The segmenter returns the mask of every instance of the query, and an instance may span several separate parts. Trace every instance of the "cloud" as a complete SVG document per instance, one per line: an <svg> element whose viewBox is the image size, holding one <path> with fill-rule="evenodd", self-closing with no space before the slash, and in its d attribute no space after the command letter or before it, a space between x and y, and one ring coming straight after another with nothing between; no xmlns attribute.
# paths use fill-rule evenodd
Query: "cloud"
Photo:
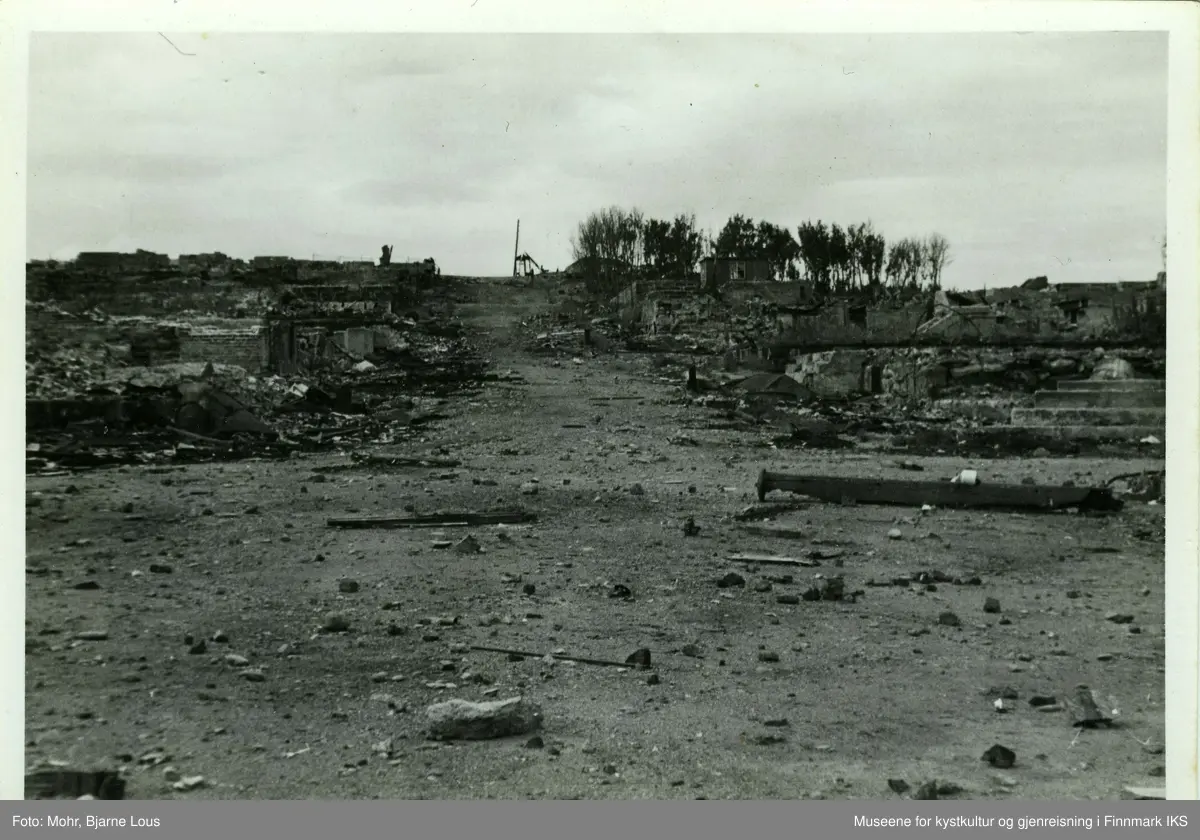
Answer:
<svg viewBox="0 0 1200 840"><path fill-rule="evenodd" d="M450 273L503 273L510 269L512 234L517 217L532 254L546 265L567 264L573 225L590 211L610 204L635 205L659 217L692 211L714 232L735 212L793 227L809 217L848 222L870 218L889 237L942 231L957 253L946 280L968 286L1048 273L1057 280L1151 277L1160 264L1156 240L1165 225L1166 36L1162 33L752 36L241 35L172 33L113 35L39 33L31 43L29 230L30 255L66 256L119 241L161 251L374 255L384 240L413 255L435 255Z"/></svg>

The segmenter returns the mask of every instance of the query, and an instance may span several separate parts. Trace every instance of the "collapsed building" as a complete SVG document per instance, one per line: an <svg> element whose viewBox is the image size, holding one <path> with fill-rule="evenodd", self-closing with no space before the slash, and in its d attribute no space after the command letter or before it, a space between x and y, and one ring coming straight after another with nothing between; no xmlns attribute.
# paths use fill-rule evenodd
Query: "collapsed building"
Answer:
<svg viewBox="0 0 1200 840"><path fill-rule="evenodd" d="M1077 439L1162 441L1165 430L1165 273L1148 282L1052 284L1044 276L1013 287L966 292L943 290L886 290L816 299L805 282L774 282L754 261L709 260L700 275L684 281L637 279L610 302L621 312L621 323L635 327L646 347L722 356L725 371L768 371L791 376L819 401L846 403L870 398L917 407L938 416ZM1114 377L1138 381L1136 385L1113 383ZM706 286L719 271L721 283Z"/></svg>
<svg viewBox="0 0 1200 840"><path fill-rule="evenodd" d="M65 448L147 450L181 434L192 448L246 435L262 440L306 434L297 414L356 414L359 421L382 407L404 409L387 417L409 421L413 395L450 390L482 375L485 365L436 303L442 280L433 260L383 265L305 261L271 257L240 261L219 253L181 256L177 261L140 251L135 255L86 254L69 263L33 262L27 268L26 335L27 439L37 462Z"/></svg>

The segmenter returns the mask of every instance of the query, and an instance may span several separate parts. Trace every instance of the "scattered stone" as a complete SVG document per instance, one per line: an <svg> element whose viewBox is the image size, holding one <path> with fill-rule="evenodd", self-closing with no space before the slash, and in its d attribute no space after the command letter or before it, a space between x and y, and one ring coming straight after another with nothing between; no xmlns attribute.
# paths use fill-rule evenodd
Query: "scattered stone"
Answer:
<svg viewBox="0 0 1200 840"><path fill-rule="evenodd" d="M197 775L183 778L172 785L173 788L178 791L190 791L204 786L206 783L205 777Z"/></svg>
<svg viewBox="0 0 1200 840"><path fill-rule="evenodd" d="M699 526L697 526L693 517L688 516L683 525L683 535L686 537L690 537L697 536L700 532Z"/></svg>
<svg viewBox="0 0 1200 840"><path fill-rule="evenodd" d="M356 580L350 579L344 579L339 582L338 586L339 592L347 594L357 593L361 587Z"/></svg>
<svg viewBox="0 0 1200 840"><path fill-rule="evenodd" d="M696 658L701 657L701 652L699 646L692 643L684 645L681 649L681 653L685 656Z"/></svg>
<svg viewBox="0 0 1200 840"><path fill-rule="evenodd" d="M940 613L938 619L938 624L942 626L957 627L961 627L961 621L957 615L950 611L945 611Z"/></svg>
<svg viewBox="0 0 1200 840"><path fill-rule="evenodd" d="M889 539L898 540L902 538L902 532L897 528L893 528L889 530L887 535Z"/></svg>
<svg viewBox="0 0 1200 840"><path fill-rule="evenodd" d="M535 585L531 583L526 583L522 588L523 593L528 596L534 595L536 591Z"/></svg>
<svg viewBox="0 0 1200 840"><path fill-rule="evenodd" d="M456 553L465 554L473 554L482 552L482 547L473 535L468 535L454 545L453 549Z"/></svg>
<svg viewBox="0 0 1200 840"><path fill-rule="evenodd" d="M788 727L790 724L787 718L775 718L771 719L763 720L763 725L767 727L775 728Z"/></svg>
<svg viewBox="0 0 1200 840"><path fill-rule="evenodd" d="M529 749L542 749L545 745L543 737L539 735L535 735L526 742L524 746Z"/></svg>
<svg viewBox="0 0 1200 840"><path fill-rule="evenodd" d="M1036 695L1029 698L1029 705L1034 708L1040 708L1049 706L1053 706L1057 704L1057 698L1050 696Z"/></svg>
<svg viewBox="0 0 1200 840"><path fill-rule="evenodd" d="M1000 602L995 597L989 597L985 599L983 610L986 613L995 614L1001 612Z"/></svg>
<svg viewBox="0 0 1200 840"><path fill-rule="evenodd" d="M658 674L650 674L646 680L646 684L652 686L660 684L661 680Z"/></svg>
<svg viewBox="0 0 1200 840"><path fill-rule="evenodd" d="M628 599L632 597L632 592L630 588L623 584L615 584L608 594L608 598L621 599Z"/></svg>
<svg viewBox="0 0 1200 840"><path fill-rule="evenodd" d="M520 487L520 492L524 495L537 495L539 491L539 487L538 484L531 482L525 482Z"/></svg>
<svg viewBox="0 0 1200 840"><path fill-rule="evenodd" d="M229 639L228 635L223 631L216 631L209 639L215 643L228 643Z"/></svg>
<svg viewBox="0 0 1200 840"><path fill-rule="evenodd" d="M241 676L248 681L253 682L262 682L267 678L263 671L255 669L250 669L241 672Z"/></svg>
<svg viewBox="0 0 1200 840"><path fill-rule="evenodd" d="M350 624L347 618L343 615L335 613L327 615L321 627L321 631L327 633L338 633L347 632L350 628Z"/></svg>
<svg viewBox="0 0 1200 840"><path fill-rule="evenodd" d="M914 800L937 800L939 797L938 787L936 781L930 781L922 784L910 797Z"/></svg>
<svg viewBox="0 0 1200 840"><path fill-rule="evenodd" d="M92 591L101 589L99 582L88 580L74 584L73 589L81 591Z"/></svg>
<svg viewBox="0 0 1200 840"><path fill-rule="evenodd" d="M760 651L758 654L758 661L766 663L777 663L781 660L779 654L772 651Z"/></svg>
<svg viewBox="0 0 1200 840"><path fill-rule="evenodd" d="M206 653L207 649L207 646L204 640L200 640L189 647L188 654L193 655L200 655Z"/></svg>
<svg viewBox="0 0 1200 840"><path fill-rule="evenodd" d="M169 574L173 573L173 566L166 564L152 563L149 567L149 571L154 574Z"/></svg>
<svg viewBox="0 0 1200 840"><path fill-rule="evenodd" d="M736 572L728 572L718 580L716 585L720 588L724 589L734 587L744 587L746 582L745 578Z"/></svg>
<svg viewBox="0 0 1200 840"><path fill-rule="evenodd" d="M1106 615L1106 620L1115 624L1132 624L1135 619L1133 615L1113 612Z"/></svg>
<svg viewBox="0 0 1200 840"><path fill-rule="evenodd" d="M889 779L887 782L889 789L898 795L902 795L910 789L910 785L902 779Z"/></svg>
<svg viewBox="0 0 1200 840"><path fill-rule="evenodd" d="M249 661L246 657L235 654L227 654L224 659L226 663L234 667L244 667L249 665Z"/></svg>
<svg viewBox="0 0 1200 840"><path fill-rule="evenodd" d="M999 744L995 744L982 754L981 760L998 769L1007 769L1014 766L1016 757L1013 751Z"/></svg>
<svg viewBox="0 0 1200 840"><path fill-rule="evenodd" d="M649 668L651 665L651 653L649 649L645 648L639 648L627 657L625 663L641 668Z"/></svg>
<svg viewBox="0 0 1200 840"><path fill-rule="evenodd" d="M634 483L629 489L630 494L633 495L640 496L645 494L645 491L643 487L640 483Z"/></svg>
<svg viewBox="0 0 1200 840"><path fill-rule="evenodd" d="M483 740L523 734L541 727L541 711L537 706L519 696L507 699L481 703L477 703L456 699L432 705L427 708L428 737L435 740Z"/></svg>

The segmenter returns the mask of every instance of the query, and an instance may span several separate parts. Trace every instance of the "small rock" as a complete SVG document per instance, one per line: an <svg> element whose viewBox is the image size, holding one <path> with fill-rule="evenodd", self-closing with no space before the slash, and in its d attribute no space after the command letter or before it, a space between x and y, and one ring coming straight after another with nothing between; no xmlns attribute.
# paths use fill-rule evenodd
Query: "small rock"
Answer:
<svg viewBox="0 0 1200 840"><path fill-rule="evenodd" d="M329 633L338 633L347 632L350 627L349 621L345 616L335 613L327 615L321 627L322 632Z"/></svg>
<svg viewBox="0 0 1200 840"><path fill-rule="evenodd" d="M939 614L938 621L938 625L953 627L961 627L961 621L957 615L950 611L945 611Z"/></svg>
<svg viewBox="0 0 1200 840"><path fill-rule="evenodd" d="M216 631L209 639L215 643L228 643L229 639L228 635L223 631Z"/></svg>
<svg viewBox="0 0 1200 840"><path fill-rule="evenodd" d="M629 489L630 494L640 496L645 494L645 490L640 483L634 483Z"/></svg>
<svg viewBox="0 0 1200 840"><path fill-rule="evenodd" d="M103 641L108 639L109 635L107 631L99 630L88 630L75 633L75 639L85 641Z"/></svg>
<svg viewBox="0 0 1200 840"><path fill-rule="evenodd" d="M173 567L167 564L152 563L149 567L149 572L156 574L169 574L173 573Z"/></svg>
<svg viewBox="0 0 1200 840"><path fill-rule="evenodd" d="M780 661L780 657L779 654L772 651L760 651L758 655L758 661L766 663L776 663Z"/></svg>
<svg viewBox="0 0 1200 840"><path fill-rule="evenodd" d="M248 665L249 661L246 657L235 654L227 654L224 658L225 662L234 667L244 667Z"/></svg>
<svg viewBox="0 0 1200 840"><path fill-rule="evenodd" d="M899 795L902 795L910 789L910 785L902 779L888 779L887 783L890 790Z"/></svg>
<svg viewBox="0 0 1200 840"><path fill-rule="evenodd" d="M545 746L543 737L539 735L535 735L526 742L524 746L529 749L541 749Z"/></svg>
<svg viewBox="0 0 1200 840"><path fill-rule="evenodd" d="M630 588L623 584L615 584L608 594L608 598L621 599L628 599L632 597L632 592Z"/></svg>
<svg viewBox="0 0 1200 840"><path fill-rule="evenodd" d="M536 591L536 586L531 583L527 583L523 585L522 590L525 595L530 596L534 595Z"/></svg>
<svg viewBox="0 0 1200 840"><path fill-rule="evenodd" d="M719 579L716 584L718 588L744 587L746 582L743 576L735 572L729 572Z"/></svg>
<svg viewBox="0 0 1200 840"><path fill-rule="evenodd" d="M356 580L350 579L344 579L339 582L338 586L339 592L347 594L357 593L361 587Z"/></svg>
<svg viewBox="0 0 1200 840"><path fill-rule="evenodd" d="M689 516L685 521L683 525L683 533L685 537L692 537L698 535L701 529L696 524L694 518Z"/></svg>
<svg viewBox="0 0 1200 840"><path fill-rule="evenodd" d="M701 653L700 649L698 645L689 643L684 645L681 649L681 653L685 656L696 658L700 657Z"/></svg>
<svg viewBox="0 0 1200 840"><path fill-rule="evenodd" d="M539 491L539 487L538 484L531 482L525 482L520 487L520 492L524 495L537 495Z"/></svg>
<svg viewBox="0 0 1200 840"><path fill-rule="evenodd" d="M888 538L894 540L898 540L902 538L902 532L897 528L891 528L887 534Z"/></svg>
<svg viewBox="0 0 1200 840"><path fill-rule="evenodd" d="M260 670L254 669L241 671L241 676L248 681L253 682L263 682L266 678L265 673Z"/></svg>
<svg viewBox="0 0 1200 840"><path fill-rule="evenodd" d="M996 744L991 747L982 755L981 760L986 762L990 765L999 769L1007 769L1014 766L1016 757L1013 751L999 744Z"/></svg>
<svg viewBox="0 0 1200 840"><path fill-rule="evenodd" d="M798 605L800 602L800 597L793 594L783 594L776 597L776 602L785 605Z"/></svg>
<svg viewBox="0 0 1200 840"><path fill-rule="evenodd" d="M467 535L455 545L453 549L456 553L465 554L473 554L482 552L482 547L473 535Z"/></svg>
<svg viewBox="0 0 1200 840"><path fill-rule="evenodd" d="M101 589L99 582L88 580L74 584L73 589L81 591L93 591Z"/></svg>
<svg viewBox="0 0 1200 840"><path fill-rule="evenodd" d="M996 614L1001 612L1001 607L997 598L989 597L985 599L983 610L986 613Z"/></svg>
<svg viewBox="0 0 1200 840"><path fill-rule="evenodd" d="M652 686L660 684L661 680L658 674L650 674L646 680L646 684Z"/></svg>
<svg viewBox="0 0 1200 840"><path fill-rule="evenodd" d="M641 668L649 668L651 665L651 653L649 649L645 648L639 648L627 657L625 663Z"/></svg>
<svg viewBox="0 0 1200 840"><path fill-rule="evenodd" d="M1118 613L1108 613L1106 616L1106 620L1112 623L1119 624L1132 624L1134 620L1134 615Z"/></svg>
<svg viewBox="0 0 1200 840"><path fill-rule="evenodd" d="M937 800L939 797L937 782L931 781L923 784L913 793L911 798L914 800Z"/></svg>
<svg viewBox="0 0 1200 840"><path fill-rule="evenodd" d="M204 777L198 775L183 778L173 784L173 788L178 791L190 791L201 787L205 785L206 781Z"/></svg>
<svg viewBox="0 0 1200 840"><path fill-rule="evenodd" d="M200 640L189 647L188 652L191 655L200 655L206 653L207 649L207 646L204 640Z"/></svg>

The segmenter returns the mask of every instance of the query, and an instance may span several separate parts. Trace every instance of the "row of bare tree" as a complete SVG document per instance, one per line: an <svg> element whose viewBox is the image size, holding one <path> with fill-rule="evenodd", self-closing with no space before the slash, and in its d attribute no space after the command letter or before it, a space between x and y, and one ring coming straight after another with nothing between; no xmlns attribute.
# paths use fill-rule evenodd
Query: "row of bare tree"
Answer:
<svg viewBox="0 0 1200 840"><path fill-rule="evenodd" d="M694 272L703 256L766 260L776 281L806 280L817 293L843 292L868 287L917 288L940 288L943 270L950 261L948 240L936 233L924 238L903 238L890 244L867 222L844 227L819 221L800 224L794 237L790 229L739 215L732 216L715 237L704 235L697 227L694 215L681 214L669 221L646 217L640 210L613 206L593 213L579 223L571 241L575 260L584 260L592 269L585 274L595 291L611 291L619 282L620 269L647 269L660 276L687 276Z"/></svg>

